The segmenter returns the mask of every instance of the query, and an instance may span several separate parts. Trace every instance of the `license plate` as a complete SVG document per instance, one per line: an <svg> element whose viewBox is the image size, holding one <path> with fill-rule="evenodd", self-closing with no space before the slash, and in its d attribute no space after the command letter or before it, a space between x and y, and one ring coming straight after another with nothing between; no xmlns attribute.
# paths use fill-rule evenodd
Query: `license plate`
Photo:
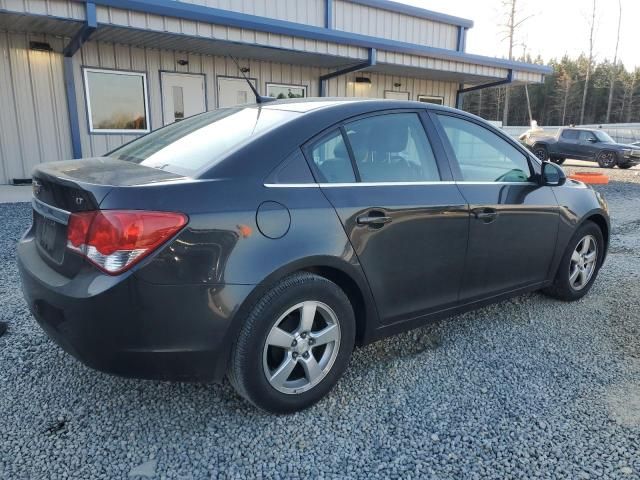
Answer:
<svg viewBox="0 0 640 480"><path fill-rule="evenodd" d="M60 228L64 227L56 222L39 214L34 212L34 216L36 231L36 239L39 245L44 252L56 261L60 261L63 251L60 247Z"/></svg>

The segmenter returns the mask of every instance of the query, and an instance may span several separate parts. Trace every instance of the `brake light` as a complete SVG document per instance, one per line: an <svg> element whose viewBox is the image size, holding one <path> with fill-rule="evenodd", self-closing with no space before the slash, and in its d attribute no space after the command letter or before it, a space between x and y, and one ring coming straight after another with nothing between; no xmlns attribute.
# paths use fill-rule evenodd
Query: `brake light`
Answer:
<svg viewBox="0 0 640 480"><path fill-rule="evenodd" d="M180 213L127 210L101 210L97 211L73 213L69 219L67 233L67 247L84 256L95 265L107 273L112 274L122 273L151 253L181 229L187 222L187 217Z"/></svg>

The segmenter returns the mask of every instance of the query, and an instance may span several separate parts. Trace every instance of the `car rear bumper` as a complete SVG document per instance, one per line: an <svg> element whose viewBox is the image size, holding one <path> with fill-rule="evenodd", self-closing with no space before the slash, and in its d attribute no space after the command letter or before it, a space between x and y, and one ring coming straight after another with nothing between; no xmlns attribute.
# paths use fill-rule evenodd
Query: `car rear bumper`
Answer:
<svg viewBox="0 0 640 480"><path fill-rule="evenodd" d="M104 372L130 377L169 380L206 381L219 380L224 376L235 329L236 313L254 287L249 285L155 285L142 280L131 273L113 277L101 273L89 266L71 279L60 275L42 260L32 239L26 237L18 244L18 261L24 296L32 313L45 332L66 351L88 366Z"/></svg>

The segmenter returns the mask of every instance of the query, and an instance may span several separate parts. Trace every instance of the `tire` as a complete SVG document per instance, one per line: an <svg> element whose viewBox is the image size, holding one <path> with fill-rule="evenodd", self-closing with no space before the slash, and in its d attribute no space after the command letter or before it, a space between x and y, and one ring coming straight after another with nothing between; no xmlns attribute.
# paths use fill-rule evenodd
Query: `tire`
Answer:
<svg viewBox="0 0 640 480"><path fill-rule="evenodd" d="M587 221L575 231L566 249L559 266L552 286L543 290L544 293L555 298L566 301L574 301L580 299L588 293L594 282L601 266L604 253L604 240L601 229L593 222ZM582 280L586 280L581 287L574 282L580 283L577 278L572 281L572 275L578 266L576 263L574 255L577 249L582 249L585 245L583 242L588 238L590 242L595 242L595 254L593 258L593 269L586 272L587 277L582 277ZM580 273L577 277L581 277ZM587 265L585 269L589 268Z"/></svg>
<svg viewBox="0 0 640 480"><path fill-rule="evenodd" d="M299 272L283 279L264 295L253 308L240 332L233 348L228 376L231 383L238 393L254 405L269 412L278 414L295 412L309 407L326 395L338 381L348 365L355 341L355 318L351 304L343 291L334 283L323 277L305 272ZM303 322L303 310L307 319L312 318L312 323ZM275 375L279 370L285 372L279 378ZM323 337L317 334L324 331Z"/></svg>
<svg viewBox="0 0 640 480"><path fill-rule="evenodd" d="M536 157L542 161L547 161L549 158L549 156L547 148L543 145L535 145L532 150L532 151Z"/></svg>
<svg viewBox="0 0 640 480"><path fill-rule="evenodd" d="M628 169L632 167L634 165L632 164L628 163L626 164L618 165L618 168L623 169Z"/></svg>
<svg viewBox="0 0 640 480"><path fill-rule="evenodd" d="M617 157L615 152L611 151L603 151L598 154L597 159L598 164L602 168L614 168L617 163Z"/></svg>
<svg viewBox="0 0 640 480"><path fill-rule="evenodd" d="M565 161L566 159L564 158L552 157L550 160L554 163L558 165L562 165Z"/></svg>

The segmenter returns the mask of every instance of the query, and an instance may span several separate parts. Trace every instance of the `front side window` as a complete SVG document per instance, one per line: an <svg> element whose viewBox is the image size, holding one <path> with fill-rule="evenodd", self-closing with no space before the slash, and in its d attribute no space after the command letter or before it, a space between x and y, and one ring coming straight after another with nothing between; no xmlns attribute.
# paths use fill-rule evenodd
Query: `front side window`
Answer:
<svg viewBox="0 0 640 480"><path fill-rule="evenodd" d="M512 145L490 130L470 121L447 115L438 114L439 120L450 143L460 168L464 181L479 182L528 182L531 176L531 170L526 156Z"/></svg>
<svg viewBox="0 0 640 480"><path fill-rule="evenodd" d="M611 143L615 143L615 142L612 137L605 132L603 131L596 131L592 133L597 137L600 142Z"/></svg>
<svg viewBox="0 0 640 480"><path fill-rule="evenodd" d="M355 176L347 148L340 130L335 130L314 143L311 147L310 150L313 161L317 168L320 176L319 183L350 183L355 182Z"/></svg>
<svg viewBox="0 0 640 480"><path fill-rule="evenodd" d="M583 142L595 141L597 139L596 138L592 132L588 131L580 131L579 138L580 141Z"/></svg>
<svg viewBox="0 0 640 480"><path fill-rule="evenodd" d="M84 68L85 90L90 133L144 133L150 131L148 110L146 77L145 73Z"/></svg>
<svg viewBox="0 0 640 480"><path fill-rule="evenodd" d="M417 114L413 113L399 113L369 117L346 124L345 128L355 159L355 163L363 182L412 182L439 181L440 177L435 158L423 126Z"/></svg>

